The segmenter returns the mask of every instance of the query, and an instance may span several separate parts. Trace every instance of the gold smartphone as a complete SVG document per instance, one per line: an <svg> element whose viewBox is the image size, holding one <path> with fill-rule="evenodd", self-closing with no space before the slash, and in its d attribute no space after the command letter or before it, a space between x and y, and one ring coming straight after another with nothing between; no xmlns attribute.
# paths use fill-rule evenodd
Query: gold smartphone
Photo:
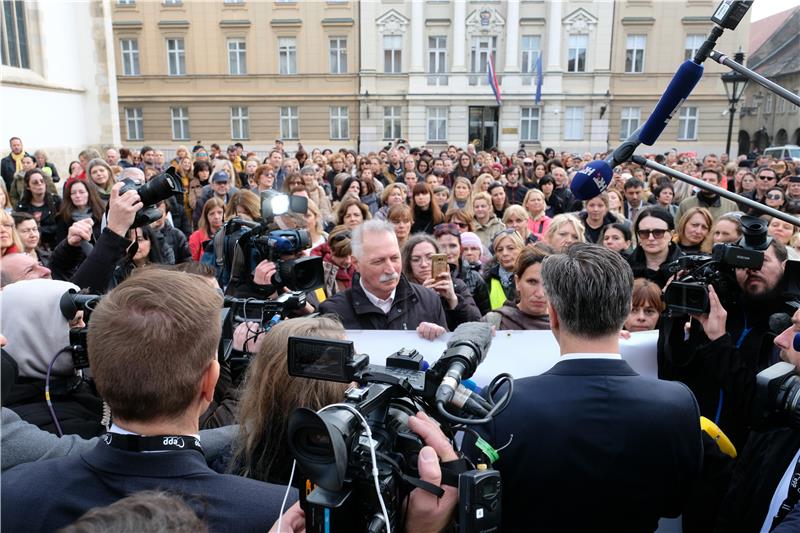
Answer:
<svg viewBox="0 0 800 533"><path fill-rule="evenodd" d="M441 273L449 272L449 266L447 262L447 258L446 254L434 254L431 256L432 266L432 278L436 280Z"/></svg>

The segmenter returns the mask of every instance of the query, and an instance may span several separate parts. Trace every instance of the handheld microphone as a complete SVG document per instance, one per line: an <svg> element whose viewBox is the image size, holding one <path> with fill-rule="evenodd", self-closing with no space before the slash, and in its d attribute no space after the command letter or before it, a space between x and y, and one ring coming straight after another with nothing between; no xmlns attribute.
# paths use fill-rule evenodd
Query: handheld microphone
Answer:
<svg viewBox="0 0 800 533"><path fill-rule="evenodd" d="M679 68L651 114L640 130L640 139L643 144L650 146L654 144L678 109L688 97L703 75L703 66L688 59Z"/></svg>
<svg viewBox="0 0 800 533"><path fill-rule="evenodd" d="M460 385L461 380L471 377L479 365L484 359L491 343L491 327L488 323L468 322L458 326L449 340L447 349L434 366L440 370L445 369L444 376L436 391L435 398L437 403L449 404L453 399Z"/></svg>
<svg viewBox="0 0 800 533"><path fill-rule="evenodd" d="M584 169L575 174L570 185L570 189L576 199L581 200L588 200L597 196L607 189L612 179L613 173L612 168L607 160L599 160L589 162Z"/></svg>

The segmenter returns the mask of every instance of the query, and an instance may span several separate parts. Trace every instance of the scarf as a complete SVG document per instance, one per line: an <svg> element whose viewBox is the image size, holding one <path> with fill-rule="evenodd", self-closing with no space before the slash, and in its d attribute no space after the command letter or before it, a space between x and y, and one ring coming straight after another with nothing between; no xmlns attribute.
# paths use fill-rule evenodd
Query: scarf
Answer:
<svg viewBox="0 0 800 533"><path fill-rule="evenodd" d="M13 151L10 155L16 166L15 173L17 172L21 172L22 170L22 160L25 155L25 153L23 152L19 154L14 154Z"/></svg>

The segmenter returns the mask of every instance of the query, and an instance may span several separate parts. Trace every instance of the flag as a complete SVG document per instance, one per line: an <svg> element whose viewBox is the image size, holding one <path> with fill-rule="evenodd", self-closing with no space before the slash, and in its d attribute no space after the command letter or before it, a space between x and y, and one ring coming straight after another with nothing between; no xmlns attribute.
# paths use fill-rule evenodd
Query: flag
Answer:
<svg viewBox="0 0 800 533"><path fill-rule="evenodd" d="M535 103L538 104L541 102L541 92L543 81L542 67L541 58L541 53L539 53L537 57L535 68L536 68L536 90Z"/></svg>
<svg viewBox="0 0 800 533"><path fill-rule="evenodd" d="M493 58L491 54L489 55L488 74L488 79L498 105L502 105L502 98L493 62Z"/></svg>

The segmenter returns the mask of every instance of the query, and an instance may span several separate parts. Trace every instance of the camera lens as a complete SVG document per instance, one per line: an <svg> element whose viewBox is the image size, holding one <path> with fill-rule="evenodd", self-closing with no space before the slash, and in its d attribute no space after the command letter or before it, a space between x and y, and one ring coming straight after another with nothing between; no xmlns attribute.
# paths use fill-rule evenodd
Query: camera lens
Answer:
<svg viewBox="0 0 800 533"><path fill-rule="evenodd" d="M143 185L137 190L143 205L147 206L154 205L159 202L167 199L179 190L173 177L165 173L162 173Z"/></svg>

